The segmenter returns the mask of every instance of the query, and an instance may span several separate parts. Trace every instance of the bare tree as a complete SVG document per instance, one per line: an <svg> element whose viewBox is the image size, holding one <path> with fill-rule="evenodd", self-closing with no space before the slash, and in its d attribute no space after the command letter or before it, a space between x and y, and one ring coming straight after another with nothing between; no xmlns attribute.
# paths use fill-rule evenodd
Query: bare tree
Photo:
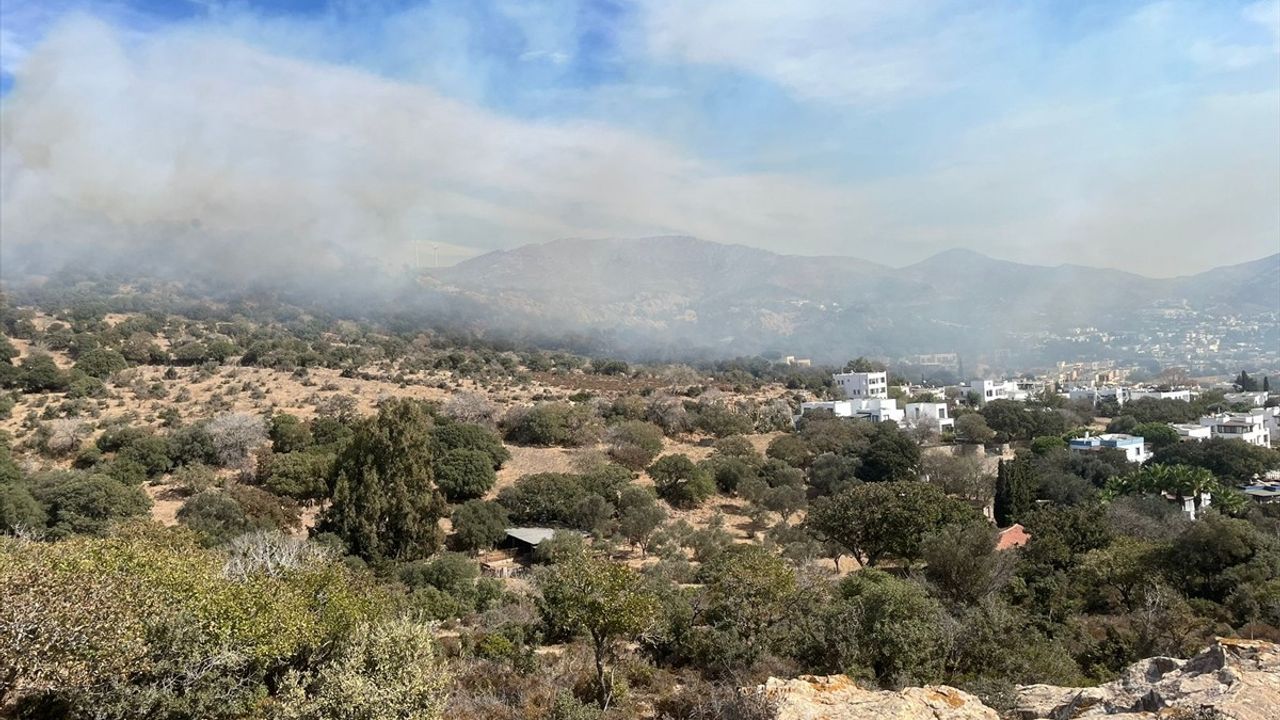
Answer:
<svg viewBox="0 0 1280 720"><path fill-rule="evenodd" d="M215 417L209 424L207 428L220 464L227 467L236 467L244 464L252 450L266 442L267 438L264 420L261 416L244 413L225 413Z"/></svg>
<svg viewBox="0 0 1280 720"><path fill-rule="evenodd" d="M460 392L448 397L442 408L443 414L455 420L462 422L482 424L492 424L498 408L482 394L474 392Z"/></svg>
<svg viewBox="0 0 1280 720"><path fill-rule="evenodd" d="M940 426L938 420L929 416L921 416L915 420L908 433L916 440L918 444L923 445L936 438L940 433Z"/></svg>
<svg viewBox="0 0 1280 720"><path fill-rule="evenodd" d="M306 539L271 531L259 531L240 535L231 541L227 550L228 557L223 572L228 578L240 579L257 574L274 576L329 557L328 549Z"/></svg>
<svg viewBox="0 0 1280 720"><path fill-rule="evenodd" d="M41 425L38 437L41 450L48 455L55 457L63 457L69 455L79 449L82 442L87 433L87 426L81 420L73 418L65 418L51 420Z"/></svg>

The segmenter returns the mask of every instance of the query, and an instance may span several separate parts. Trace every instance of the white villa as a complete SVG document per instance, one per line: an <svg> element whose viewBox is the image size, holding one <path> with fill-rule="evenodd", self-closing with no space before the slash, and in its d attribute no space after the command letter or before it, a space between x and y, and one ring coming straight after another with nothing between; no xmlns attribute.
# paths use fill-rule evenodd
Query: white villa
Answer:
<svg viewBox="0 0 1280 720"><path fill-rule="evenodd" d="M878 372L860 372L838 373L833 375L834 382L842 391L845 398L851 399L866 398L888 398L887 372L880 371Z"/></svg>
<svg viewBox="0 0 1280 720"><path fill-rule="evenodd" d="M1221 437L1241 440L1247 443L1263 447L1271 447L1271 438L1268 426L1268 415L1263 408L1256 408L1246 413L1226 413L1202 417L1199 425L1210 428L1211 437Z"/></svg>

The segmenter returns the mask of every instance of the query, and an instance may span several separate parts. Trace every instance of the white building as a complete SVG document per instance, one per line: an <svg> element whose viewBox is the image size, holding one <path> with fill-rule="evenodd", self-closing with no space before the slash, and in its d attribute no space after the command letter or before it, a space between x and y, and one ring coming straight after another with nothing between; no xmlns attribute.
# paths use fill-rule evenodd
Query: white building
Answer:
<svg viewBox="0 0 1280 720"><path fill-rule="evenodd" d="M1131 388L1129 391L1129 400L1135 400L1143 398L1180 400L1190 402L1194 396L1193 392L1189 389L1158 390L1151 388Z"/></svg>
<svg viewBox="0 0 1280 720"><path fill-rule="evenodd" d="M1019 401L1025 401L1030 397L1030 393L1019 388L1017 382L1002 380L974 380L966 388L962 388L965 394L972 393L976 394L980 405L984 405L989 402L1003 399Z"/></svg>
<svg viewBox="0 0 1280 720"><path fill-rule="evenodd" d="M877 422L888 421L894 421L900 424L904 422L906 414L904 410L897 407L897 400L885 398L863 398L838 401L805 402L801 404L801 415L816 410L830 410L836 417L865 419Z"/></svg>
<svg viewBox="0 0 1280 720"><path fill-rule="evenodd" d="M1246 404L1254 406L1261 406L1265 404L1269 398L1269 394L1264 391L1246 391L1244 392L1229 392L1224 394L1224 400L1229 403L1234 404Z"/></svg>
<svg viewBox="0 0 1280 720"><path fill-rule="evenodd" d="M1199 442L1208 439L1212 436L1211 428L1208 426L1190 423L1169 424L1178 434L1180 441L1192 441Z"/></svg>
<svg viewBox="0 0 1280 720"><path fill-rule="evenodd" d="M1238 439L1250 444L1265 447L1271 447L1270 433L1267 427L1267 415L1261 407L1245 413L1227 413L1202 417L1199 421L1201 425L1210 428L1212 437L1221 437L1229 439Z"/></svg>
<svg viewBox="0 0 1280 720"><path fill-rule="evenodd" d="M1092 387L1074 388L1067 391L1068 399L1073 401L1084 400L1096 405L1104 401L1113 401L1122 406L1130 397L1128 389L1117 386L1103 386L1101 387Z"/></svg>
<svg viewBox="0 0 1280 720"><path fill-rule="evenodd" d="M1143 437L1119 433L1107 433L1098 435L1087 435L1081 438L1076 438L1069 441L1069 450L1073 452L1095 452L1107 448L1117 449L1125 453L1126 458L1131 462L1140 463L1144 462L1150 457Z"/></svg>
<svg viewBox="0 0 1280 720"><path fill-rule="evenodd" d="M882 371L877 372L854 372L833 374L834 383L842 390L844 397L849 399L866 398L888 398L887 372Z"/></svg>
<svg viewBox="0 0 1280 720"><path fill-rule="evenodd" d="M908 425L915 426L921 418L929 418L936 422L940 431L954 428L954 419L950 415L947 404L943 402L913 402L905 404L905 420Z"/></svg>

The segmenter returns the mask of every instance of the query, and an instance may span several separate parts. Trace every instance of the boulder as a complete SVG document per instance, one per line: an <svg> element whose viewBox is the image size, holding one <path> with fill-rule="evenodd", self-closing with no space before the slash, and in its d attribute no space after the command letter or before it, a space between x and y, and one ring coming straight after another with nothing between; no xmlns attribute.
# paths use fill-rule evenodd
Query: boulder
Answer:
<svg viewBox="0 0 1280 720"><path fill-rule="evenodd" d="M844 675L827 676L802 676L789 680L771 678L760 689L778 705L777 720L998 720L998 714L972 695L949 686L929 686L908 688L898 692L865 690Z"/></svg>
<svg viewBox="0 0 1280 720"><path fill-rule="evenodd" d="M1020 686L1013 715L1021 720L1107 717L1158 718L1172 710L1194 711L1211 709L1232 720L1280 720L1280 646L1269 642L1223 638L1189 660L1161 657L1150 658L1131 665L1116 680L1094 688L1068 688L1045 685Z"/></svg>

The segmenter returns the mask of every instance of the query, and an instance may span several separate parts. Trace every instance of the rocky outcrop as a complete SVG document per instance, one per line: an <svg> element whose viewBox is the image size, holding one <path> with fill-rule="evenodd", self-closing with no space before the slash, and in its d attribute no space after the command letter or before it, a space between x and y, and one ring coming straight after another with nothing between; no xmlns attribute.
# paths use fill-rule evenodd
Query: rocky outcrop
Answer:
<svg viewBox="0 0 1280 720"><path fill-rule="evenodd" d="M1160 657L1146 659L1131 666L1115 681L1093 688L1068 688L1046 685L1032 685L1019 688L1019 699L1013 715L1023 720L1107 717L1118 718L1159 718L1178 710L1192 712L1208 708L1231 720L1280 720L1280 646L1269 642L1232 639L1222 639L1189 660Z"/></svg>
<svg viewBox="0 0 1280 720"><path fill-rule="evenodd" d="M911 688L898 692L865 690L843 675L828 676L803 676L790 680L771 679L760 689L778 705L776 720L998 720L998 714L972 695L948 686L930 686Z"/></svg>
<svg viewBox="0 0 1280 720"><path fill-rule="evenodd" d="M1129 667L1118 679L1098 687L1082 688L1036 685L1018 687L1017 704L1008 717L1024 720L1063 720L1104 717L1114 720L1167 720L1209 717L1233 720L1280 720L1280 645L1262 641L1221 639L1189 660L1161 657L1146 659ZM777 720L998 720L998 714L971 694L946 686L928 686L893 692L862 689L844 675L804 676L790 680L771 679L759 689L778 704Z"/></svg>

